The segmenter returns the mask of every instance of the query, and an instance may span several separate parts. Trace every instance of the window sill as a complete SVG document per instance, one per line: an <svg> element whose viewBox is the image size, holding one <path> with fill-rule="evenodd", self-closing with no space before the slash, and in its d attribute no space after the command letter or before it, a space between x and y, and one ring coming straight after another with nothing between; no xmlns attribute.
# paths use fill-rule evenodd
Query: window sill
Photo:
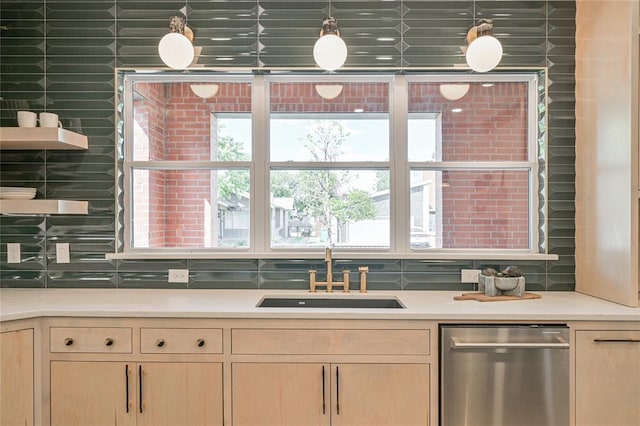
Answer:
<svg viewBox="0 0 640 426"><path fill-rule="evenodd" d="M416 259L436 263L460 260L514 260L525 261L548 260L558 260L559 256L555 254L535 253L523 251L519 252L487 252L479 251L433 252L429 253L421 252L412 252L408 253L396 252L359 251L355 252L333 249L333 259ZM223 252L218 253L212 252L188 252L147 253L108 253L104 255L107 260L126 259L136 260L155 259L316 259L324 257L324 252L316 251L303 252L299 251L291 252L278 251L270 252L249 252L243 251L235 253Z"/></svg>

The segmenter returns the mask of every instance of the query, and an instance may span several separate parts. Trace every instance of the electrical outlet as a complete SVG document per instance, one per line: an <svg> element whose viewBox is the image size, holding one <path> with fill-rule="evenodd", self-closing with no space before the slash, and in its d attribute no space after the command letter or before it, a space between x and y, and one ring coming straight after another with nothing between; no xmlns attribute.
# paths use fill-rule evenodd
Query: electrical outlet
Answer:
<svg viewBox="0 0 640 426"><path fill-rule="evenodd" d="M189 270L187 269L169 269L168 272L168 282L173 283L188 283L189 279Z"/></svg>
<svg viewBox="0 0 640 426"><path fill-rule="evenodd" d="M475 269L462 269L461 272L461 283L478 283L479 279L478 277L481 272L481 270Z"/></svg>
<svg viewBox="0 0 640 426"><path fill-rule="evenodd" d="M21 256L20 243L7 243L7 263L20 263L21 261Z"/></svg>
<svg viewBox="0 0 640 426"><path fill-rule="evenodd" d="M65 263L70 263L70 254L69 243L56 243L56 263L60 264Z"/></svg>

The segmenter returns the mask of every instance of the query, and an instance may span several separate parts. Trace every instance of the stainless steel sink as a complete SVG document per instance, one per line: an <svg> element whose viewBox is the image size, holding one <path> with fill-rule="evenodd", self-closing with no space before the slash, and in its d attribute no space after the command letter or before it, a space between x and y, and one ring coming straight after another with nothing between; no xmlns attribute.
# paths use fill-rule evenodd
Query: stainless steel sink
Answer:
<svg viewBox="0 0 640 426"><path fill-rule="evenodd" d="M396 298L347 298L338 296L334 297L274 297L266 296L258 303L257 307L266 308L341 308L364 309L402 309L406 307Z"/></svg>

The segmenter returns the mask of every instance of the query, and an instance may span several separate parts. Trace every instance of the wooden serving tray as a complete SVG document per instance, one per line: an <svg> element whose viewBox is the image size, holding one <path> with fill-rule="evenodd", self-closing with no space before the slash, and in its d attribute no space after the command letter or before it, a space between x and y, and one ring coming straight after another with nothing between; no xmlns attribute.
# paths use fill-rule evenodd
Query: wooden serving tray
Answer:
<svg viewBox="0 0 640 426"><path fill-rule="evenodd" d="M475 292L471 293L463 293L459 296L454 296L453 300L476 300L481 302L502 301L520 300L535 299L540 299L542 296L538 294L527 292L521 297L515 296L503 295L491 297L492 296L487 296L483 293L479 292Z"/></svg>

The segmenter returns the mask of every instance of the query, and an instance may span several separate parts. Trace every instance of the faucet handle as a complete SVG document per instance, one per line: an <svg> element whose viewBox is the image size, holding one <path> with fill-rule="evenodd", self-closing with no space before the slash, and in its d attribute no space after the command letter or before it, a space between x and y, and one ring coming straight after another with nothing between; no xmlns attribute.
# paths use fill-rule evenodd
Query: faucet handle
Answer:
<svg viewBox="0 0 640 426"><path fill-rule="evenodd" d="M310 275L310 292L316 292L316 273L317 271L312 269L308 271Z"/></svg>
<svg viewBox="0 0 640 426"><path fill-rule="evenodd" d="M370 269L366 266L362 266L358 268L360 275L360 292L362 293L366 293L367 291L366 275L369 270Z"/></svg>
<svg viewBox="0 0 640 426"><path fill-rule="evenodd" d="M347 293L348 291L349 293L349 275L350 271L346 269L344 270L343 271L343 284L342 282L343 288L343 292Z"/></svg>

